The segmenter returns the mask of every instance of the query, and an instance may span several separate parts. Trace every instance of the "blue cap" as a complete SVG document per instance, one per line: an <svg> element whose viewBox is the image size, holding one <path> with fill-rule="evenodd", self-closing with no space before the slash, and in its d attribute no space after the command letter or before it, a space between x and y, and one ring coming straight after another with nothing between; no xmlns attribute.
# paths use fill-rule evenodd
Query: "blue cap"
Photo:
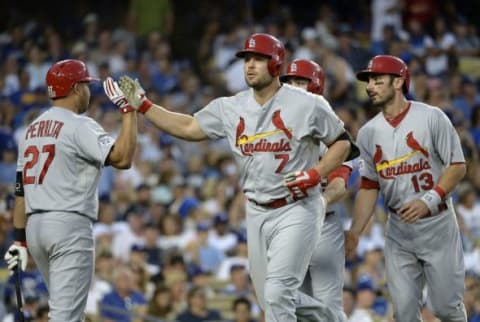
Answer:
<svg viewBox="0 0 480 322"><path fill-rule="evenodd" d="M131 246L131 251L145 252L146 250L145 246L143 245L137 244L135 244Z"/></svg>
<svg viewBox="0 0 480 322"><path fill-rule="evenodd" d="M368 275L366 274L362 274L364 275L359 276L357 280L357 286L356 284L357 291L368 290L375 291L374 283L372 278Z"/></svg>
<svg viewBox="0 0 480 322"><path fill-rule="evenodd" d="M201 267L197 265L193 265L189 267L188 272L188 273L191 279L192 278L201 275L209 274L209 272L201 268Z"/></svg>
<svg viewBox="0 0 480 322"><path fill-rule="evenodd" d="M211 227L211 223L208 221L201 221L197 223L196 227L197 231L208 231Z"/></svg>
<svg viewBox="0 0 480 322"><path fill-rule="evenodd" d="M229 218L227 213L218 213L214 218L214 224L227 224L229 222Z"/></svg>
<svg viewBox="0 0 480 322"><path fill-rule="evenodd" d="M180 206L178 210L179 215L183 218L187 217L192 210L197 208L198 207L200 203L199 202L196 198L192 197L188 197L184 199Z"/></svg>
<svg viewBox="0 0 480 322"><path fill-rule="evenodd" d="M237 237L237 242L240 243L247 243L247 237L246 232L240 231L236 233Z"/></svg>

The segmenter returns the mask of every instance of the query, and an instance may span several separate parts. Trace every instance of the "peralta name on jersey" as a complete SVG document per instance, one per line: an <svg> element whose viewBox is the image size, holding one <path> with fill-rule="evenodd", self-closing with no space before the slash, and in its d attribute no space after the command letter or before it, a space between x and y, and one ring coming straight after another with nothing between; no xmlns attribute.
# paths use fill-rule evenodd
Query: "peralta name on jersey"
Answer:
<svg viewBox="0 0 480 322"><path fill-rule="evenodd" d="M42 120L31 124L26 131L25 140L32 138L39 137L52 137L57 139L64 124L63 122L55 120Z"/></svg>
<svg viewBox="0 0 480 322"><path fill-rule="evenodd" d="M252 143L247 143L240 145L240 149L243 155L248 156L252 156L256 152L286 152L291 151L291 149L289 141L282 139L278 142L270 142L265 139L261 139L260 141L254 144Z"/></svg>

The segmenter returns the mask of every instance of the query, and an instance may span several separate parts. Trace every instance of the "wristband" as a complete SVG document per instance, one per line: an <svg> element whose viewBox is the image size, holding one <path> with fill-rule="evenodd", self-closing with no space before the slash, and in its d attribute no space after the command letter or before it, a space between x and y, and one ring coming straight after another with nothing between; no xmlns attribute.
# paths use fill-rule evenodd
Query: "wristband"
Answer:
<svg viewBox="0 0 480 322"><path fill-rule="evenodd" d="M145 97L142 103L139 107L138 110L139 112L144 114L150 109L153 104L150 100Z"/></svg>
<svg viewBox="0 0 480 322"><path fill-rule="evenodd" d="M14 228L13 234L15 242L21 245L22 246L26 247L27 243L26 242L26 233L24 228Z"/></svg>
<svg viewBox="0 0 480 322"><path fill-rule="evenodd" d="M438 207L442 202L442 198L435 188L426 192L420 199L421 200L426 204L429 209L431 214L438 212Z"/></svg>

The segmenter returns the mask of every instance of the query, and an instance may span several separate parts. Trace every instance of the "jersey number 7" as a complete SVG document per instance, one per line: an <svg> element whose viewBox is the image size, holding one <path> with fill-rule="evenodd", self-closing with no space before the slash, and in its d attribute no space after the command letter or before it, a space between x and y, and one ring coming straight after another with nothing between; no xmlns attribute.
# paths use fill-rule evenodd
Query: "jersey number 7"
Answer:
<svg viewBox="0 0 480 322"><path fill-rule="evenodd" d="M23 171L23 185L30 184L34 184L36 180L36 176L28 176L27 171L32 168L38 163L39 159L40 153L37 146L32 145L28 146L24 153L24 157L27 158L31 155L32 156L30 161L26 162ZM49 167L55 156L55 144L49 144L42 146L42 153L46 153L48 154L41 171L38 177L38 184L42 184L45 176L49 168Z"/></svg>

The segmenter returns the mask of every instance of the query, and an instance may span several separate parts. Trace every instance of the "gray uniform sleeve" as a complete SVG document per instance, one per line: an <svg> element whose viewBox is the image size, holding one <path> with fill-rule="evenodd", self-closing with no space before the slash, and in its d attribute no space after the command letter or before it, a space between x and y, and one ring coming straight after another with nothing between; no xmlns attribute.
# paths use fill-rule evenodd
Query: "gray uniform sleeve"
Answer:
<svg viewBox="0 0 480 322"><path fill-rule="evenodd" d="M312 114L309 119L308 125L310 129L310 133L312 133L314 138L319 139L328 146L341 134L345 131L343 123L334 112L329 103L321 96L315 94L315 101L316 103Z"/></svg>
<svg viewBox="0 0 480 322"><path fill-rule="evenodd" d="M359 167L360 176L365 177L373 181L378 182L378 176L375 165L373 161L373 158L371 150L368 146L368 133L365 129L361 129L358 134L357 139L357 144L360 150Z"/></svg>
<svg viewBox="0 0 480 322"><path fill-rule="evenodd" d="M439 109L434 109L434 112L431 125L432 127L433 143L435 151L446 167L453 163L464 163L465 159L463 153L460 140L457 132L444 112Z"/></svg>
<svg viewBox="0 0 480 322"><path fill-rule="evenodd" d="M224 127L225 122L223 116L223 102L221 98L219 98L212 101L206 106L202 109L195 113L194 116L203 132L211 139L219 139L225 137L226 133Z"/></svg>
<svg viewBox="0 0 480 322"><path fill-rule="evenodd" d="M74 134L75 146L76 146L81 157L94 162L99 165L104 165L106 159L115 141L98 123L91 119L86 119L86 121L82 122L77 128Z"/></svg>

